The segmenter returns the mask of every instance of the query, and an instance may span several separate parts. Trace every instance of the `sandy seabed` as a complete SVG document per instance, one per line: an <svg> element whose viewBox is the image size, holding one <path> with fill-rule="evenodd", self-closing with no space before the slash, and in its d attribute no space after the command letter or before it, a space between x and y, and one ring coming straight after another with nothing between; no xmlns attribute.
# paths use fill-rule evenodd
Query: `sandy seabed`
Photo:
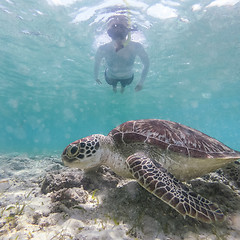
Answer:
<svg viewBox="0 0 240 240"><path fill-rule="evenodd" d="M70 169L62 166L60 156L32 156L12 154L0 155L0 240L16 239L23 240L28 239L55 240L59 239L90 240L106 240L114 239L135 240L139 239L148 240L154 239L167 240L196 240L216 240L220 239L233 240L240 239L240 187L238 175L239 171L239 163L232 166L227 171L219 170L204 177L192 180L188 184L195 191L217 204L226 215L226 219L223 223L205 224L188 217L184 218L169 206L145 190L134 181L123 179L114 174L109 168L102 167L96 172L87 174L77 169Z"/></svg>

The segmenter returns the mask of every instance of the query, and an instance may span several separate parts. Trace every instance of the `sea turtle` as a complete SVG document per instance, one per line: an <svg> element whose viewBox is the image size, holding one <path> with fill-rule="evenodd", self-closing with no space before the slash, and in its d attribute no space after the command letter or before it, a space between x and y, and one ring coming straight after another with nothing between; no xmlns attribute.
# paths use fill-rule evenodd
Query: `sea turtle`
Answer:
<svg viewBox="0 0 240 240"><path fill-rule="evenodd" d="M200 221L208 223L224 220L224 215L220 209L213 203L189 189L186 185L181 182L204 175L240 158L240 152L233 150L217 140L208 136L201 132L178 123L164 120L154 119L145 119L143 120L129 121L122 124L111 130L107 136L99 134L92 135L78 140L68 145L62 153L62 160L65 165L71 167L76 167L82 169L89 169L104 165L108 166L118 175L129 178L133 178L142 186L151 193L168 204L185 217L187 215Z"/></svg>

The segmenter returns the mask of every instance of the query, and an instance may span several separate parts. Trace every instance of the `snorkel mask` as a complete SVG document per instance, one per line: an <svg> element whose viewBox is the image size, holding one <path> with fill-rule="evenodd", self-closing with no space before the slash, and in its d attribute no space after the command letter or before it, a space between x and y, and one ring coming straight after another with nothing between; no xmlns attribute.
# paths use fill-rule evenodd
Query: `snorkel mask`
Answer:
<svg viewBox="0 0 240 240"><path fill-rule="evenodd" d="M107 32L108 34L112 39L113 40L117 41L117 40L127 40L123 42L119 41L118 42L118 46L116 48L116 52L125 47L131 40L131 31L137 31L137 29L136 28L132 28L130 27L129 18L123 15L116 15L114 16L109 18L108 24L108 28Z"/></svg>
<svg viewBox="0 0 240 240"><path fill-rule="evenodd" d="M117 24L112 24L110 28L109 28L107 32L110 37L114 40L120 39L122 40L126 39L127 35L128 35L129 29L127 27L120 23L115 23Z"/></svg>
<svg viewBox="0 0 240 240"><path fill-rule="evenodd" d="M120 39L121 40L127 39L126 38L127 36L130 31L129 28L129 21L127 17L123 15L117 15L110 17L108 20L108 28L107 32L110 37L114 40Z"/></svg>

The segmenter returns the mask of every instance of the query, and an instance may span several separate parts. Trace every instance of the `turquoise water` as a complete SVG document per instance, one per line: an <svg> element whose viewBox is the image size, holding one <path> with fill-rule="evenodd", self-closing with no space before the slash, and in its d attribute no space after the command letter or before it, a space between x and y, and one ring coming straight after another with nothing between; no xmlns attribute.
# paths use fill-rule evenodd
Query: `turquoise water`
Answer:
<svg viewBox="0 0 240 240"><path fill-rule="evenodd" d="M1 0L0 5L0 153L14 152L39 153L60 153L69 142L94 133L106 134L117 125L128 120L147 118L158 118L176 121L200 130L234 148L240 151L240 78L240 1L235 0L209 1L179 1L88 1L52 0L47 1ZM103 74L104 66L101 70L101 79L104 83L100 86L94 83L93 72L94 56L98 45L106 41L105 22L108 17L117 13L124 13L131 17L131 22L138 26L139 31L131 36L136 40L142 42L149 56L151 65L143 90L137 93L133 90L139 78L142 66L138 58L135 67L135 79L132 85L127 88L124 94L114 92L104 81Z"/></svg>

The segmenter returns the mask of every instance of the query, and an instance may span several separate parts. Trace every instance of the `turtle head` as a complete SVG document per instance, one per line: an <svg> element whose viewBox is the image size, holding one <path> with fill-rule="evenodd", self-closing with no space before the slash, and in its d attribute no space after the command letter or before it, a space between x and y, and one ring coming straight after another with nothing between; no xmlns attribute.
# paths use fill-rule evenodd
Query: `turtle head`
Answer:
<svg viewBox="0 0 240 240"><path fill-rule="evenodd" d="M89 169L94 168L102 164L102 147L104 140L106 137L103 135L99 134L95 134L78 140L73 142L67 146L64 150L62 154L62 160L65 166L74 167L82 169Z"/></svg>

